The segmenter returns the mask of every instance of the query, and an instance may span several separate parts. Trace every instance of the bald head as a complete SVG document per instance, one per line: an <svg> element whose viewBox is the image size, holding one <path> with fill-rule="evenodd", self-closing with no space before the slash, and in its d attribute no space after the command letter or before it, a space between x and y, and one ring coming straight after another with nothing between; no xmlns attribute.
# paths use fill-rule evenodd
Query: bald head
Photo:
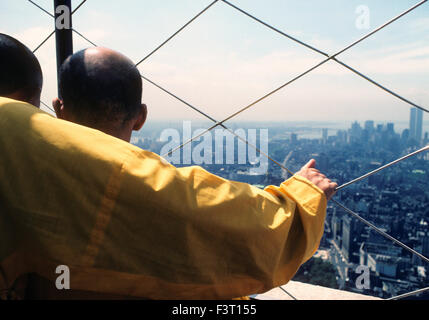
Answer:
<svg viewBox="0 0 429 320"><path fill-rule="evenodd" d="M40 97L43 80L40 64L34 54L23 44L17 40L5 34L0 34L0 96L7 97L27 102L39 107L40 103Z"/></svg>
<svg viewBox="0 0 429 320"><path fill-rule="evenodd" d="M96 47L77 52L68 58L61 67L59 77L60 92L63 104L73 121L88 126L97 128L109 126L118 129L136 116L141 111L142 81L139 72L131 60L119 53L107 48Z"/></svg>

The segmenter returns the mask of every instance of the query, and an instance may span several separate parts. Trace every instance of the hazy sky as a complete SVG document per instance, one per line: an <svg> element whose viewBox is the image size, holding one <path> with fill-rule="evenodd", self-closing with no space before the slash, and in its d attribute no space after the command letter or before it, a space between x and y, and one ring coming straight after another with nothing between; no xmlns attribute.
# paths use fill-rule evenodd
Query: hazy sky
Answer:
<svg viewBox="0 0 429 320"><path fill-rule="evenodd" d="M205 112L220 120L283 84L306 69L321 61L324 57L277 34L219 1L168 44L139 66L141 73ZM346 120L409 121L409 106L362 79L334 62L328 63L240 115L236 120L315 120ZM231 2L287 33L328 53L334 53L418 2L418 0L316 0L231 0ZM97 44L118 50L137 62L212 1L208 0L130 0L114 1L88 0L73 17L73 27ZM429 2L338 57L341 60L410 100L429 108ZM54 29L53 19L25 0L0 0L0 31L14 36L33 49ZM143 99L148 105L151 119L201 119L200 115L145 81ZM45 81L42 100L48 104L56 94L55 38L53 37L36 53L42 65ZM365 4L369 9L370 29L356 28L356 8ZM74 34L74 51L91 46ZM33 0L49 11L53 12L53 0ZM73 7L81 0L72 0Z"/></svg>

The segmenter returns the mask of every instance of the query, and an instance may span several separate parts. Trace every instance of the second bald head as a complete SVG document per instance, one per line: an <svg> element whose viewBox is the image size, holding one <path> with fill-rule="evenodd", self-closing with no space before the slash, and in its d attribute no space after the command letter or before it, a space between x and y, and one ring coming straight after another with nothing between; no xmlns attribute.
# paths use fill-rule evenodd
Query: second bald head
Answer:
<svg viewBox="0 0 429 320"><path fill-rule="evenodd" d="M111 123L117 126L124 124L137 115L141 109L142 89L142 80L138 70L130 59L115 51L105 48L96 47L79 51L68 58L61 67L59 74L59 83L61 100L77 123L90 126L95 123Z"/></svg>

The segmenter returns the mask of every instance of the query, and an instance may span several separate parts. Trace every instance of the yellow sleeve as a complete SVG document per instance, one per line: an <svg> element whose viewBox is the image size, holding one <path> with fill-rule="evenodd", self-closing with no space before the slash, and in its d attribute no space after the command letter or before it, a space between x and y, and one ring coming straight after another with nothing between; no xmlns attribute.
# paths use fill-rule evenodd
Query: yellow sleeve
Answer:
<svg viewBox="0 0 429 320"><path fill-rule="evenodd" d="M304 178L295 175L277 187L271 185L264 190L242 183L226 180L214 175L199 167L176 168L162 160L159 156L94 130L56 119L25 104L7 99L0 99L0 202L3 208L0 217L0 265L5 275L6 285L24 273L34 272L54 282L56 278L55 268L60 264L70 267L70 289L118 294L155 299L228 299L266 291L289 281L302 263L314 253L322 236L326 207L326 198L321 190Z"/></svg>

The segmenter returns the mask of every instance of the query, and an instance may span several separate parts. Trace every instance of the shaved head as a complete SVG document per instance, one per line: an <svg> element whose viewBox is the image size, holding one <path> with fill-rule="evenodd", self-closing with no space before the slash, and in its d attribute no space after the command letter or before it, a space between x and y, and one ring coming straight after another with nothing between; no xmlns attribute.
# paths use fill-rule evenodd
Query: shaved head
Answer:
<svg viewBox="0 0 429 320"><path fill-rule="evenodd" d="M131 60L117 52L106 48L96 47L77 52L68 58L61 67L59 75L60 94L64 105L78 123L89 126L101 123L119 126L136 116L141 109L142 83L140 73Z"/></svg>
<svg viewBox="0 0 429 320"><path fill-rule="evenodd" d="M43 81L42 71L39 62L33 53L22 43L10 36L0 33L0 96L3 96L27 102L32 104L38 107L40 103L40 97Z"/></svg>

